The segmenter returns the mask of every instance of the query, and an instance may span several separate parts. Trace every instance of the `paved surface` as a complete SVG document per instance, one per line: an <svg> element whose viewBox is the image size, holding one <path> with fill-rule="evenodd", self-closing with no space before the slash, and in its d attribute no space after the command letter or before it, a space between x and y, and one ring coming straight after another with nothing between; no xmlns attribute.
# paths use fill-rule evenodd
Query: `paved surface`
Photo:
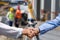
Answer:
<svg viewBox="0 0 60 40"><path fill-rule="evenodd" d="M40 39L43 40L60 40L60 27L59 27L55 29L46 33L45 34L40 36ZM14 39L8 38L4 36L0 36L0 40L16 40ZM37 28L40 24L44 23L39 21L38 20L38 24L36 26Z"/></svg>
<svg viewBox="0 0 60 40"><path fill-rule="evenodd" d="M45 34L40 37L41 39L42 40L60 40L60 30L53 30Z"/></svg>

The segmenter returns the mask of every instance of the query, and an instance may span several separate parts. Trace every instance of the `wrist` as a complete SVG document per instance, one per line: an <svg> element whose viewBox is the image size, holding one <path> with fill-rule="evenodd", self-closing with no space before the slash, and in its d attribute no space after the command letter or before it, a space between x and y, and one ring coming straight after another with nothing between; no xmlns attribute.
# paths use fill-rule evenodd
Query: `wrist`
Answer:
<svg viewBox="0 0 60 40"><path fill-rule="evenodd" d="M38 27L37 30L38 34L40 32Z"/></svg>
<svg viewBox="0 0 60 40"><path fill-rule="evenodd" d="M38 31L40 34L40 29L38 27Z"/></svg>
<svg viewBox="0 0 60 40"><path fill-rule="evenodd" d="M16 38L18 38L22 37L22 34L23 28L18 28L18 33Z"/></svg>
<svg viewBox="0 0 60 40"><path fill-rule="evenodd" d="M22 35L26 35L28 33L26 31L28 30L24 29L23 28Z"/></svg>

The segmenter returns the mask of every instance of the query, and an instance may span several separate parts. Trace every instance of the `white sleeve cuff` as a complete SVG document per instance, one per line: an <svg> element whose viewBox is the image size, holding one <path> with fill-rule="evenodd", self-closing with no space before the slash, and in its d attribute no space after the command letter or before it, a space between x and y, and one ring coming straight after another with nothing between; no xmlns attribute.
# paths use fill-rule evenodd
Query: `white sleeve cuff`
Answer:
<svg viewBox="0 0 60 40"><path fill-rule="evenodd" d="M22 34L23 28L18 28L18 33L16 38L18 38L22 36Z"/></svg>

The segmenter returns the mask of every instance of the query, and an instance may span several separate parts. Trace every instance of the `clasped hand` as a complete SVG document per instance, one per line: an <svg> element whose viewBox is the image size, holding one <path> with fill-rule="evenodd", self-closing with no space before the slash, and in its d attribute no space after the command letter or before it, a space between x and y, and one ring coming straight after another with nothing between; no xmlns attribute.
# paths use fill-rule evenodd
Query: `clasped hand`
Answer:
<svg viewBox="0 0 60 40"><path fill-rule="evenodd" d="M29 37L30 38L34 37L34 36L38 35L39 31L39 29L37 28L32 28L28 27L30 28L24 28L23 31L23 35L25 35Z"/></svg>

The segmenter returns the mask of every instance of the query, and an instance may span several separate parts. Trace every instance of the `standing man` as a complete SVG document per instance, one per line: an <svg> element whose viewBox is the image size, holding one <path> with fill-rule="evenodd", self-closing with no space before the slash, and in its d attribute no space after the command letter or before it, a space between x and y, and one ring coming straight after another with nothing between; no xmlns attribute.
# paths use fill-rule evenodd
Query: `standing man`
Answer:
<svg viewBox="0 0 60 40"><path fill-rule="evenodd" d="M7 14L7 21L8 19L9 26L13 26L14 16L14 12L13 14L14 9L12 8L10 8L9 12Z"/></svg>
<svg viewBox="0 0 60 40"><path fill-rule="evenodd" d="M34 10L33 12L32 4L30 0L28 0L28 23L30 27L30 25L34 26L36 24L38 23L34 22L36 19L34 15ZM31 24L35 24L33 25Z"/></svg>
<svg viewBox="0 0 60 40"><path fill-rule="evenodd" d="M22 17L22 14L20 9L20 5L18 5L15 15L15 26L18 27L19 27L20 22Z"/></svg>

